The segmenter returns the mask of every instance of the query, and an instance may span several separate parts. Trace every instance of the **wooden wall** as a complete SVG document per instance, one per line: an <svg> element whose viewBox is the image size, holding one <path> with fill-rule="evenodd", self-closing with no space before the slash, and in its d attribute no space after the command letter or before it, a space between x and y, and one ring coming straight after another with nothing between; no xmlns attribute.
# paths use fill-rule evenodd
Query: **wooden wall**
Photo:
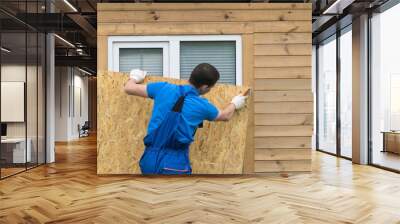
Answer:
<svg viewBox="0 0 400 224"><path fill-rule="evenodd" d="M249 141L247 145L252 150L247 150L244 169L246 173L308 171L311 167L311 140L313 116L313 99L311 91L311 4L251 3L161 3L103 3L98 5L98 72L107 71L107 36L120 35L214 35L234 34L242 36L243 72L244 85L254 88L254 107L251 112L253 125L248 130Z"/></svg>

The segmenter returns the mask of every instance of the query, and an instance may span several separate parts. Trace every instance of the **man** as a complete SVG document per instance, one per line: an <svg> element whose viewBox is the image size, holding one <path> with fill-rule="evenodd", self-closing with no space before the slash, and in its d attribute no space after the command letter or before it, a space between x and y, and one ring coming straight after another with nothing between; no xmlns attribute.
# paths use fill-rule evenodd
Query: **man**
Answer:
<svg viewBox="0 0 400 224"><path fill-rule="evenodd" d="M127 94L132 95L150 98L154 100L153 112L148 126L147 135L144 139L145 150L140 161L140 167L143 174L191 174L191 167L189 159L189 147L192 141L197 128L202 124L204 120L213 121L227 121L231 119L235 111L243 107L247 96L241 95L236 96L232 99L231 103L222 110L218 109L206 99L200 96L209 92L218 80L220 75L216 68L207 63L203 63L196 66L191 74L188 85L176 85L165 82L156 82L145 85L141 83L145 78L147 72L135 69L130 72L130 79L125 85L124 89Z"/></svg>

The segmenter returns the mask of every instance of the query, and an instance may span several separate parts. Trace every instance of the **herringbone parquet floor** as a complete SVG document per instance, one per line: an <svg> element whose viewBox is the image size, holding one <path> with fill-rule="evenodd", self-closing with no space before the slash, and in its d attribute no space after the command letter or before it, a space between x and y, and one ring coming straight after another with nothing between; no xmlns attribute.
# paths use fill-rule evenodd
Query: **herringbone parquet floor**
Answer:
<svg viewBox="0 0 400 224"><path fill-rule="evenodd" d="M364 223L379 224L400 223L400 175L384 171L373 167L352 165L349 161L340 159L320 153L313 153L314 166L312 174L290 174L288 178L277 175L236 177L201 177L197 176L181 178L167 177L142 177L126 176L100 177L96 175L96 143L94 138L87 139L57 146L57 163L43 166L4 180L0 182L0 223L158 223Z"/></svg>

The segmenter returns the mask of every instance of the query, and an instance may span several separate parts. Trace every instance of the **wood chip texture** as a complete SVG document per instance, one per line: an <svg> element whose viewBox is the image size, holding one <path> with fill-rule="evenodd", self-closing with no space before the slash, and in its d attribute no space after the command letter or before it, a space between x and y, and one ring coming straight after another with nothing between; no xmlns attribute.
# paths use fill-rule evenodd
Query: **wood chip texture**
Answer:
<svg viewBox="0 0 400 224"><path fill-rule="evenodd" d="M104 72L98 75L98 123L97 174L140 174L139 161L144 149L143 139L147 131L147 126L151 115L153 104L153 100L125 94L123 87L128 79L128 74L109 72ZM246 134L248 126L249 110L250 104L237 112L229 122L204 122L204 127L198 130L193 143L190 148L190 158L194 174L243 174L244 155L246 148ZM217 84L205 97L217 107L222 108L227 105L234 96L246 90L248 88L230 85ZM184 84L188 81L152 76L146 78L145 83L151 82L164 81L176 84Z"/></svg>

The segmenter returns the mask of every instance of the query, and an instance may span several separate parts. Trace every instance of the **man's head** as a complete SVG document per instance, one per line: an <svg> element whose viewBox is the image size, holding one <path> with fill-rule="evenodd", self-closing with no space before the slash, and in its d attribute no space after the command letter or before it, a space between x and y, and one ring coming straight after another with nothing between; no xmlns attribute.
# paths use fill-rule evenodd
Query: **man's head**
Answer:
<svg viewBox="0 0 400 224"><path fill-rule="evenodd" d="M217 69L213 66L207 63L202 63L198 65L197 65L193 70L190 77L189 82L191 84L199 90L200 94L204 94L210 91L210 90L215 84L219 79L220 75Z"/></svg>

